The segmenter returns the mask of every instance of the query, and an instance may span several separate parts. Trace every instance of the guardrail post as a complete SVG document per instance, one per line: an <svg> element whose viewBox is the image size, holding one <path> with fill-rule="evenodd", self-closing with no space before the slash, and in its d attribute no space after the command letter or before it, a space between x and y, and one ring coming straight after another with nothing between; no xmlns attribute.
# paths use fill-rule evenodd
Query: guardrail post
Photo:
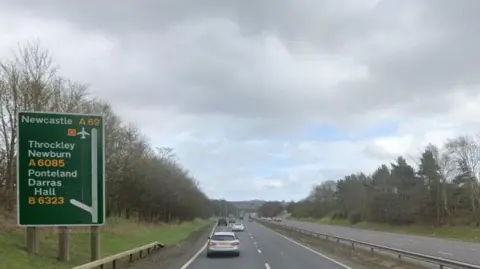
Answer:
<svg viewBox="0 0 480 269"><path fill-rule="evenodd" d="M112 269L116 269L116 261L118 260L113 260L112 265Z"/></svg>
<svg viewBox="0 0 480 269"><path fill-rule="evenodd" d="M132 263L133 261L133 254L128 255L131 256L129 258L129 262Z"/></svg>
<svg viewBox="0 0 480 269"><path fill-rule="evenodd" d="M355 249L354 243L352 242L351 244L353 249Z"/></svg>

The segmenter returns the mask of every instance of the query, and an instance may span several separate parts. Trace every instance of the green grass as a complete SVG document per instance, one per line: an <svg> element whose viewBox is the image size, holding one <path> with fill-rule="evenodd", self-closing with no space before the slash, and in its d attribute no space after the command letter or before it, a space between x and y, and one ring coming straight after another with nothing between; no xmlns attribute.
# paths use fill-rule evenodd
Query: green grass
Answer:
<svg viewBox="0 0 480 269"><path fill-rule="evenodd" d="M16 269L42 268L55 269L71 268L74 266L89 262L90 253L89 244L90 244L89 229L81 228L71 228L70 237L70 262L66 263L57 262L58 244L58 235L56 229L48 228L44 228L40 229L40 236L39 245L40 253L37 255L30 255L25 252L25 229L17 228L8 228L2 227L2 221L0 218L0 255L2 258L1 268ZM184 239L191 233L203 227L209 222L200 220L179 225L158 225L138 223L120 218L111 218L107 220L107 225L101 228L101 256L104 257L157 241L167 245L179 242Z"/></svg>
<svg viewBox="0 0 480 269"><path fill-rule="evenodd" d="M380 223L363 222L353 225L348 222L348 220L333 220L329 218L316 219L312 218L291 218L302 221L321 223L338 226L353 227L362 229L379 231L403 234L409 234L426 236L470 242L480 243L480 230L467 226L447 226L435 227L419 225L398 226Z"/></svg>

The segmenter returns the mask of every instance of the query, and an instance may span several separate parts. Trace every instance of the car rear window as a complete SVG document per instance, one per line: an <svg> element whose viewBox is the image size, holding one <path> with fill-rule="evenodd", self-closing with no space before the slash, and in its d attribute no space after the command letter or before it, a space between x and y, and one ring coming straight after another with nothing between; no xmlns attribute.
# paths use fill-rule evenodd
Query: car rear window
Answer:
<svg viewBox="0 0 480 269"><path fill-rule="evenodd" d="M235 239L235 237L231 235L213 235L212 238L212 240L217 241L234 241Z"/></svg>

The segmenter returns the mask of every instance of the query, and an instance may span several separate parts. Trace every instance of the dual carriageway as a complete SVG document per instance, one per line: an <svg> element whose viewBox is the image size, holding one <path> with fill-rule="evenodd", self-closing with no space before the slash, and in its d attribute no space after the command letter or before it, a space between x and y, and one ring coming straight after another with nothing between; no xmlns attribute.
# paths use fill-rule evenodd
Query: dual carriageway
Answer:
<svg viewBox="0 0 480 269"><path fill-rule="evenodd" d="M222 269L226 268L231 269L288 269L299 268L308 269L312 268L337 269L363 268L359 266L354 266L344 261L340 261L327 256L297 242L263 226L255 222L241 221L246 228L244 232L235 232L240 239L241 253L239 257L227 256L223 256L208 258L206 255L206 246L201 249L180 269ZM226 227L218 226L211 232L231 231L230 225Z"/></svg>

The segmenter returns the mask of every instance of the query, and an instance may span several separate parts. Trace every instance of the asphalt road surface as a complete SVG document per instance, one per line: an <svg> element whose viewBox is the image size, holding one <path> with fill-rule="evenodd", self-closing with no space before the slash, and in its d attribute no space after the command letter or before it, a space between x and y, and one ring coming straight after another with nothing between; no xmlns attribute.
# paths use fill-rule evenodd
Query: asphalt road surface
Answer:
<svg viewBox="0 0 480 269"><path fill-rule="evenodd" d="M439 257L460 261L473 264L480 264L480 244L453 241L442 239L409 235L402 235L390 233L365 230L353 228L327 225L289 220L283 220L283 224L319 233L334 235L351 239L404 250Z"/></svg>
<svg viewBox="0 0 480 269"><path fill-rule="evenodd" d="M291 269L295 268L310 269L315 269L319 268L326 269L350 269L351 267L321 254L315 252L295 243L287 238L272 231L254 222L243 222L246 227L246 231L237 233L240 239L241 253L239 257L220 257L206 258L206 249L196 257L191 264L186 267L182 267L182 269L222 269L226 268L233 269ZM228 228L217 228L216 231L232 231Z"/></svg>

